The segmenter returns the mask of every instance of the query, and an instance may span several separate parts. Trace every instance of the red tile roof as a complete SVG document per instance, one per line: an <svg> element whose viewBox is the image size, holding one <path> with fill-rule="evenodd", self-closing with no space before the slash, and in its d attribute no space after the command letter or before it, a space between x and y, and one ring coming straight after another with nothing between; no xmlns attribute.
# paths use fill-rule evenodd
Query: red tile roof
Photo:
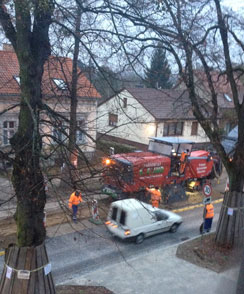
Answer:
<svg viewBox="0 0 244 294"><path fill-rule="evenodd" d="M61 57L57 57L51 56L45 64L42 85L43 95L50 96L69 96L68 91L58 89L53 79L62 79L70 88L70 84L72 76L72 60L69 58ZM16 54L10 51L0 51L0 95L20 94L20 88L18 83L13 76L19 76L19 66ZM78 84L77 93L79 97L94 98L100 98L101 96L90 82L83 73L78 70Z"/></svg>

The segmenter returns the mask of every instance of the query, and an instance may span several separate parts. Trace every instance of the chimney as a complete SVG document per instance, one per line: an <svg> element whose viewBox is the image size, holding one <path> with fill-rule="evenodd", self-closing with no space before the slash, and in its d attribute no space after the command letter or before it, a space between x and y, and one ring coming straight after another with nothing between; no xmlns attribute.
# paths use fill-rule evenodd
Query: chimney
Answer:
<svg viewBox="0 0 244 294"><path fill-rule="evenodd" d="M9 51L14 52L14 49L12 45L7 43L3 43L3 51Z"/></svg>

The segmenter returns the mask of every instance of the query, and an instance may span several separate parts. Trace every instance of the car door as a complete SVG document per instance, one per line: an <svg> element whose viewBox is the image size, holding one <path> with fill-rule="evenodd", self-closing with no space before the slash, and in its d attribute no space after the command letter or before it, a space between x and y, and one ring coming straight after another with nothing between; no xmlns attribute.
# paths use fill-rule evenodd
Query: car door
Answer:
<svg viewBox="0 0 244 294"><path fill-rule="evenodd" d="M169 225L167 221L168 217L169 216L160 211L155 211L157 212L154 212L155 217L155 221L152 225L151 228L151 232L148 233L148 235L152 235L160 233L168 230L168 227Z"/></svg>

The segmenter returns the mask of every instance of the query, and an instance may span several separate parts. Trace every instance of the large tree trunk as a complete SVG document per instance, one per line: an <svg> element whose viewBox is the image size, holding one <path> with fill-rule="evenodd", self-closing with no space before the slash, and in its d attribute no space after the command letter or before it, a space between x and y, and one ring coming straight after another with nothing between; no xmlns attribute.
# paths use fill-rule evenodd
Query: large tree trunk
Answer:
<svg viewBox="0 0 244 294"><path fill-rule="evenodd" d="M13 168L12 180L17 198L17 208L15 216L17 227L18 246L35 246L41 244L45 238L45 229L43 224L44 212L43 214L46 198L42 173L40 167L39 159L41 151L41 140L39 132L39 112L42 106L42 94L41 87L44 64L50 54L50 47L48 31L51 23L51 18L53 10L53 1L49 0L30 1L28 0L14 0L15 16L15 26L13 25L11 16L8 13L8 9L0 0L0 20L7 38L10 40L14 48L18 59L20 70L20 77L21 99L19 118L19 123L17 132L10 141L15 154L15 158Z"/></svg>
<svg viewBox="0 0 244 294"><path fill-rule="evenodd" d="M34 54L29 51L26 43L19 44L21 54L18 51L18 56L20 67L21 93L21 104L19 118L19 124L17 132L10 141L15 153L15 158L13 168L12 180L17 198L17 208L15 216L17 224L17 232L18 246L32 246L41 244L45 238L45 229L43 224L44 210L46 199L43 176L41 171L39 159L41 150L41 140L39 132L39 108L41 105L41 83L43 71L43 66L44 60L35 60Z"/></svg>
<svg viewBox="0 0 244 294"><path fill-rule="evenodd" d="M238 245L243 247L244 235L244 204L243 181L244 177L243 172L243 164L244 160L242 159L244 156L242 153L242 148L236 148L236 151L232 160L227 168L229 168L228 172L229 180L229 191L225 193L223 202L218 222L216 234L216 243L221 246L227 246L232 247Z"/></svg>
<svg viewBox="0 0 244 294"><path fill-rule="evenodd" d="M220 213L216 233L216 243L221 246L233 247L233 245L242 245L244 238L244 229L243 231L244 225L244 194L241 192L225 192L224 199Z"/></svg>

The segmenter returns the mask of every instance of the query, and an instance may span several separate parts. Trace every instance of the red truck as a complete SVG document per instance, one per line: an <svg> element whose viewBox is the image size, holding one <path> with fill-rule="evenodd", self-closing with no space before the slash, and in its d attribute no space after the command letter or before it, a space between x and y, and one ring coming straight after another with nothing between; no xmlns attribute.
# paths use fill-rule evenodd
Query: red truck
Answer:
<svg viewBox="0 0 244 294"><path fill-rule="evenodd" d="M117 199L121 199L131 197L135 197L145 201L146 193L146 187L151 187L160 186L164 202L173 202L186 199L185 188L188 184L200 185L204 184L207 180L219 176L221 168L220 160L216 157L214 158L209 151L202 150L192 151L193 142L173 137L162 138L152 137L149 142L148 152L135 152L111 155L103 160L104 166L103 178L104 184L103 192Z"/></svg>

